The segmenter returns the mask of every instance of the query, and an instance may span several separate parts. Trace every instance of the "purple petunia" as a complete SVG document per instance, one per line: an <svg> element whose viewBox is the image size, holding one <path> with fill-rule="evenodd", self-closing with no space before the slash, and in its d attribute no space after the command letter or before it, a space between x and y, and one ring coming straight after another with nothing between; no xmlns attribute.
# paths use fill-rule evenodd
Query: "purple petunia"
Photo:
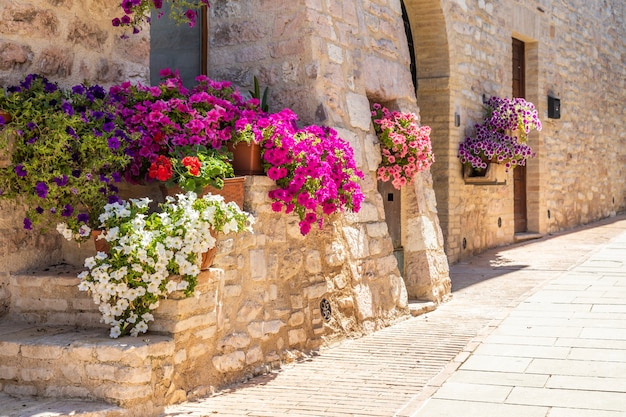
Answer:
<svg viewBox="0 0 626 417"><path fill-rule="evenodd" d="M65 186L68 182L68 177L65 175L64 175L60 177L56 177L52 180L58 185L56 186Z"/></svg>
<svg viewBox="0 0 626 417"><path fill-rule="evenodd" d="M24 177L27 175L27 171L21 163L14 168L16 173L18 177Z"/></svg>
<svg viewBox="0 0 626 417"><path fill-rule="evenodd" d="M74 210L74 209L70 204L66 204L62 210L61 215L64 217L69 217L73 214Z"/></svg>
<svg viewBox="0 0 626 417"><path fill-rule="evenodd" d="M89 221L89 215L86 213L79 213L77 217L78 222L81 222L87 224Z"/></svg>
<svg viewBox="0 0 626 417"><path fill-rule="evenodd" d="M38 182L36 185L35 190L37 195L41 198L46 198L48 193L48 185L44 182Z"/></svg>
<svg viewBox="0 0 626 417"><path fill-rule="evenodd" d="M108 139L108 147L113 150L118 150L120 146L120 142L118 138L116 137L112 137Z"/></svg>
<svg viewBox="0 0 626 417"><path fill-rule="evenodd" d="M23 225L24 229L28 230L32 230L32 221L27 217L25 217L23 221Z"/></svg>

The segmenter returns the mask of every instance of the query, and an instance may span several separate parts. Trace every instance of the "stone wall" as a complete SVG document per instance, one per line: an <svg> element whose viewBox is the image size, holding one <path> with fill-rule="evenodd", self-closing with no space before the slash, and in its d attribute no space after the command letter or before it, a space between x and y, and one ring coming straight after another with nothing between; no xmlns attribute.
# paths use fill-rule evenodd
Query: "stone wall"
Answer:
<svg viewBox="0 0 626 417"><path fill-rule="evenodd" d="M219 341L212 351L214 369L226 379L240 377L252 368L286 358L285 352L310 350L340 338L365 334L408 316L408 297L442 301L451 290L430 172L425 172L402 191L402 217L394 220L403 223L404 278L398 268L374 174L381 157L370 118L370 105L376 100L397 109L419 113L408 69L408 51L402 25L397 25L402 12L398 0L344 2L267 0L213 1L211 9L209 65L211 78L231 80L245 90L255 74L271 92L270 111L290 106L300 115L302 124L317 123L333 127L354 147L358 166L366 175L360 186L367 197L360 212L333 215L322 230L313 230L306 238L300 235L295 215L272 213L266 193L275 184L265 177L247 177L246 206L257 218L254 234L221 239L215 266L225 272L218 297L222 300L211 337ZM0 6L0 49L7 57L0 72L2 86L17 82L27 73L38 72L66 86L85 80L106 85L125 80L146 80L149 73L147 31L126 40L119 39L120 32L110 26L117 1L34 1L27 3L9 1ZM84 256L67 248L54 233L43 238L30 233L24 251L5 246L9 266L4 274L20 269L35 268L62 261L79 264ZM6 215L6 239L22 236L20 215L10 210ZM0 300L9 300L8 278L0 283ZM330 309L330 317L323 318L321 304L323 300Z"/></svg>
<svg viewBox="0 0 626 417"><path fill-rule="evenodd" d="M255 74L263 87L268 85L270 93L270 110L276 111L289 106L299 114L303 124L317 123L334 127L355 149L357 164L367 177L361 184L367 199L353 226L351 248L357 258L367 259L364 266L371 276L386 280L399 275L399 270L388 271L386 262L380 263L394 251L391 242L371 243L380 237L388 236L381 196L377 190L375 171L380 161L380 152L370 118L370 104L379 102L399 110L419 113L409 70L409 54L401 16L401 6L399 0L326 2L321 0L264 0L260 2L249 0L234 2L219 0L212 2L209 21L210 34L209 75L218 79L230 79L243 86L249 85ZM449 293L450 285L430 173L426 172L403 191L402 219L386 219L402 222L405 273L403 277L411 298L423 298L440 301Z"/></svg>
<svg viewBox="0 0 626 417"><path fill-rule="evenodd" d="M453 262L490 247L514 242L513 177L510 172L504 185L479 186L465 184L456 154L459 142L473 131L473 127L483 116L483 96L511 96L511 39L516 38L526 43L526 98L537 106L544 130L531 136L530 143L539 156L527 163L528 231L546 234L613 215L626 209L626 121L621 104L625 101L624 69L625 4L618 0L591 3L580 0L567 2L551 1L506 1L502 3L480 0L406 0L417 54L418 98L424 123L438 127L433 132L434 147L438 160L432 169L448 258ZM561 101L561 119L547 119L547 95L558 96ZM460 117L460 126L454 126L455 113Z"/></svg>

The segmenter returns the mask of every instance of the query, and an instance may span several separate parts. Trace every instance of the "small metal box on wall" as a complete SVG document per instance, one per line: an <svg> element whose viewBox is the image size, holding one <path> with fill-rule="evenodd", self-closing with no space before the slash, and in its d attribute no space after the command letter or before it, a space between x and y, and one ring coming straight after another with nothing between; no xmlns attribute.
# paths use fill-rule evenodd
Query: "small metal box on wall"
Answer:
<svg viewBox="0 0 626 417"><path fill-rule="evenodd" d="M548 96L548 117L554 119L560 119L560 99L552 96Z"/></svg>

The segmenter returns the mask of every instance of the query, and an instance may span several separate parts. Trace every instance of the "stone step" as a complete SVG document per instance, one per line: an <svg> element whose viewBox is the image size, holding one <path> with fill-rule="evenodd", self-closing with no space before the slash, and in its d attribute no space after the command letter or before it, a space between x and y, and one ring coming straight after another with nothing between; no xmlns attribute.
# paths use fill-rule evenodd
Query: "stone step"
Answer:
<svg viewBox="0 0 626 417"><path fill-rule="evenodd" d="M152 415L163 406L167 398L173 376L175 344L172 337L154 334L116 339L109 338L107 329L81 329L65 326L26 326L22 323L9 322L5 317L0 324L0 392L23 399L27 397L96 400L122 407L132 415ZM106 416L109 414L89 414L84 416Z"/></svg>
<svg viewBox="0 0 626 417"><path fill-rule="evenodd" d="M61 264L38 270L11 274L9 287L11 292L8 315L11 321L20 322L36 325L52 325L90 327L107 327L100 322L101 316L98 310L98 306L93 302L89 294L78 289L79 280L77 276L82 270L74 266L65 264Z"/></svg>
<svg viewBox="0 0 626 417"><path fill-rule="evenodd" d="M0 417L31 417L35 416L40 417L125 417L129 415L128 410L107 403L85 400L52 399L50 398L20 397L15 397L0 393Z"/></svg>

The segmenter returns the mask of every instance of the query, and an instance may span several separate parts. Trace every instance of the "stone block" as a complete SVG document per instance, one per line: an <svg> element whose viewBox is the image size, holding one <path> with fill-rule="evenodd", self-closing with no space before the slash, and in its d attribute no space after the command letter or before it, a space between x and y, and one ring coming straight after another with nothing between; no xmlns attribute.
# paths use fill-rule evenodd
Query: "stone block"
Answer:
<svg viewBox="0 0 626 417"><path fill-rule="evenodd" d="M89 398L91 393L88 388L77 386L47 386L44 392L44 396L48 397L63 398Z"/></svg>
<svg viewBox="0 0 626 417"><path fill-rule="evenodd" d="M307 334L305 330L303 329L293 329L295 330L290 330L288 333L288 342L290 347L301 346L305 344L307 340Z"/></svg>
<svg viewBox="0 0 626 417"><path fill-rule="evenodd" d="M287 324L292 327L297 327L303 324L305 319L304 313L300 311L299 311L292 313Z"/></svg>
<svg viewBox="0 0 626 417"><path fill-rule="evenodd" d="M265 251L261 249L262 250L253 250L249 252L250 259L250 263L253 267L251 271L250 278L254 281L259 281L267 279L267 269Z"/></svg>
<svg viewBox="0 0 626 417"><path fill-rule="evenodd" d="M243 303L242 307L238 311L236 320L239 322L249 323L250 322L257 318L263 309L263 306L260 304L251 300L250 300Z"/></svg>
<svg viewBox="0 0 626 417"><path fill-rule="evenodd" d="M317 283L304 288L304 296L310 300L320 299L323 296L329 291L327 283L325 281L323 282Z"/></svg>
<svg viewBox="0 0 626 417"><path fill-rule="evenodd" d="M306 255L306 260L305 265L306 271L310 274L316 274L321 272L322 268L321 259L319 251L315 250L310 250Z"/></svg>
<svg viewBox="0 0 626 417"><path fill-rule="evenodd" d="M0 341L0 357L4 356L9 357L15 357L19 354L20 350L20 345L16 343L15 343Z"/></svg>
<svg viewBox="0 0 626 417"><path fill-rule="evenodd" d="M121 405L137 403L141 400L145 401L152 397L152 390L150 386L142 386L122 385L111 383L99 384L94 390L97 397L107 399L112 402L121 404Z"/></svg>
<svg viewBox="0 0 626 417"><path fill-rule="evenodd" d="M217 356L213 357L212 362L215 367L218 371L223 373L227 372L238 371L244 368L246 359L245 353L241 351L237 351L225 355Z"/></svg>
<svg viewBox="0 0 626 417"><path fill-rule="evenodd" d="M365 131L369 131L371 126L370 105L368 98L363 95L348 92L346 95L346 100L350 121L351 126Z"/></svg>
<svg viewBox="0 0 626 417"><path fill-rule="evenodd" d="M251 340L248 334L242 333L233 333L223 338L218 342L217 347L220 351L224 351L231 352L235 350L243 349L249 346L251 342Z"/></svg>
<svg viewBox="0 0 626 417"><path fill-rule="evenodd" d="M88 378L99 381L116 381L116 373L119 367L120 366L97 363L89 364L85 366L86 373Z"/></svg>
<svg viewBox="0 0 626 417"><path fill-rule="evenodd" d="M237 297L241 296L242 292L242 286L240 285L225 285L224 288L224 293L223 293L225 298Z"/></svg>
<svg viewBox="0 0 626 417"><path fill-rule="evenodd" d="M7 71L23 64L25 64L33 59L33 54L31 48L27 46L9 42L0 42L0 70Z"/></svg>
<svg viewBox="0 0 626 417"><path fill-rule="evenodd" d="M83 363L75 363L71 362L67 363L60 367L60 371L63 376L70 382L75 384L79 384L85 381L87 376L85 368Z"/></svg>
<svg viewBox="0 0 626 417"><path fill-rule="evenodd" d="M152 379L153 372L152 367L149 363L147 365L141 366L129 366L118 368L115 372L115 381L122 384L149 384Z"/></svg>
<svg viewBox="0 0 626 417"><path fill-rule="evenodd" d="M40 345L23 345L21 348L21 353L22 357L26 358L39 359L44 359L48 360L57 359L61 357L63 353L63 348L58 346Z"/></svg>
<svg viewBox="0 0 626 417"><path fill-rule="evenodd" d="M38 392L36 387L32 385L20 385L9 383L5 383L3 389L7 394L19 397L28 396L35 396Z"/></svg>
<svg viewBox="0 0 626 417"><path fill-rule="evenodd" d="M53 378L54 374L51 369L39 368L27 368L21 367L19 371L20 379L26 382L32 382L47 381Z"/></svg>
<svg viewBox="0 0 626 417"><path fill-rule="evenodd" d="M263 353L260 347L258 346L254 346L247 350L246 355L246 364L249 365L261 362L264 358Z"/></svg>
<svg viewBox="0 0 626 417"><path fill-rule="evenodd" d="M16 378L18 374L19 367L16 365L12 366L0 366L0 380L12 380Z"/></svg>

